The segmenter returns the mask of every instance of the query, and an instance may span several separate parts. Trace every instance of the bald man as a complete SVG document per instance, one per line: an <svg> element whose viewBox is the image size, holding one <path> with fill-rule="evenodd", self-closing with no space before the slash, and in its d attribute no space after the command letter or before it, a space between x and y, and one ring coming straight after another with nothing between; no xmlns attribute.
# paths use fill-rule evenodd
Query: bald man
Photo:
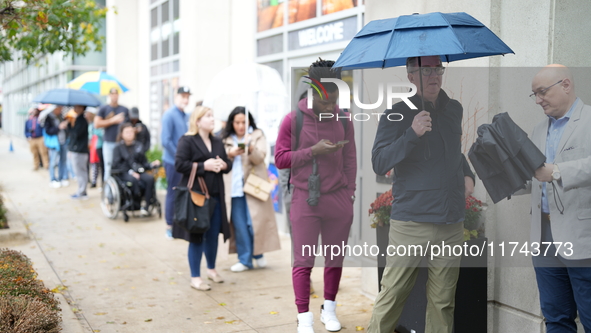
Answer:
<svg viewBox="0 0 591 333"><path fill-rule="evenodd" d="M531 193L531 243L534 251L539 243L539 256L532 256L540 297L541 308L546 321L547 333L577 332L575 321L577 311L586 333L591 331L591 106L586 105L576 96L573 75L567 67L560 65L549 65L540 70L533 80L531 97L543 110L547 117L535 127L531 139L546 156L546 163L535 172L535 176L528 188Z"/></svg>

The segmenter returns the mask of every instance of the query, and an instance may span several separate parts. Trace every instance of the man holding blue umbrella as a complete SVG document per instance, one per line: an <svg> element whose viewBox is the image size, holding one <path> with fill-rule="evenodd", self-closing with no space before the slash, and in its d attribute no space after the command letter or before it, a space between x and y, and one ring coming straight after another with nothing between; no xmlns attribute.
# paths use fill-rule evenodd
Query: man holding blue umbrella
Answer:
<svg viewBox="0 0 591 333"><path fill-rule="evenodd" d="M406 64L409 81L418 86L417 95L410 98L412 104L425 107L422 111L410 109L405 102L396 103L391 110L386 110L384 114L396 113L404 115L402 121L389 121L387 116L381 117L372 152L372 165L376 174L383 175L394 167L396 178L393 188L393 202L390 220L389 245L397 249L403 247L410 250L404 255L389 255L381 282L382 288L376 300L368 332L391 333L395 329L407 298L415 283L422 255L411 251L414 245L429 249L429 244L439 246L444 244L452 247L463 243L463 227L465 200L474 190L474 176L461 150L461 144L463 108L457 100L450 99L441 87L444 70L439 56L408 58ZM461 258L450 253L443 253L428 261L429 276L427 286L426 333L441 332L452 333L456 286Z"/></svg>

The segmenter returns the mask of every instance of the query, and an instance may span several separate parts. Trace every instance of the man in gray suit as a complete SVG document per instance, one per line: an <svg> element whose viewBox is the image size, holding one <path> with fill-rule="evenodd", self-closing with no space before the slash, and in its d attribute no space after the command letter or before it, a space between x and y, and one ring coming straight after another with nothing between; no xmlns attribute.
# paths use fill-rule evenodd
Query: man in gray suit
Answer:
<svg viewBox="0 0 591 333"><path fill-rule="evenodd" d="M575 321L577 311L586 332L591 332L591 106L586 105L575 95L575 86L572 74L567 67L560 65L549 65L540 70L532 82L532 99L541 106L548 117L538 124L533 130L532 141L546 155L546 163L535 172L535 177L528 188L531 192L532 221L531 230L532 250L540 249L538 255L532 257L539 291L542 312L546 319L547 332L577 332Z"/></svg>

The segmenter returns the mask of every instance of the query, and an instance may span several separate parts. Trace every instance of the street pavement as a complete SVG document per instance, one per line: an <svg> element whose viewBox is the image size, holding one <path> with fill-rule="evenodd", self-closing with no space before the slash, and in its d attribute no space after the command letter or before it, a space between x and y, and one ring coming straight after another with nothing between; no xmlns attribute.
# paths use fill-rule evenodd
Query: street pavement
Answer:
<svg viewBox="0 0 591 333"><path fill-rule="evenodd" d="M265 254L268 268L232 273L228 268L237 261L236 255L227 255L227 244L221 244L218 252L217 269L226 282L219 284L211 283L212 291L197 291L189 287L190 275L187 258L188 243L182 240L169 241L164 237L165 221L158 218L132 218L126 224L120 216L116 221L104 217L99 204L100 193L98 189L87 189L90 199L86 201L73 201L69 196L75 192L76 182L71 180L69 187L56 189L50 188L48 174L45 170L33 171L32 160L26 141L0 133L0 192L6 199L12 223L22 223L28 230L30 240L0 241L0 247L9 247L23 252L32 260L41 280L50 288L60 292L57 296L61 301L65 332L254 332L269 333L296 332L296 311L291 278L291 243L288 235L281 235L282 250ZM361 294L361 268L345 267L337 301L337 314L343 326L342 332L365 331L370 318L373 301ZM317 293L311 299L310 309L315 313L315 332L327 332L319 320L319 310L323 301L322 268L316 268L311 275ZM15 151L8 152L11 139ZM205 259L202 259L202 272L205 272ZM163 202L163 193L159 193L159 199Z"/></svg>

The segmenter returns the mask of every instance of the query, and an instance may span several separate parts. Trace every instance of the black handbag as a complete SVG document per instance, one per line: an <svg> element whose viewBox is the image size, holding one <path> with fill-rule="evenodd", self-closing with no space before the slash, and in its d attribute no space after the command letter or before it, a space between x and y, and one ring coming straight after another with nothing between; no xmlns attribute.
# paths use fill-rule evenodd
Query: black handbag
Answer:
<svg viewBox="0 0 591 333"><path fill-rule="evenodd" d="M197 177L201 188L205 193L191 191L194 181L197 168L197 163L193 163L192 170L186 187L178 186L173 188L175 195L173 222L180 227L189 233L194 234L204 234L210 227L210 197L203 177Z"/></svg>

